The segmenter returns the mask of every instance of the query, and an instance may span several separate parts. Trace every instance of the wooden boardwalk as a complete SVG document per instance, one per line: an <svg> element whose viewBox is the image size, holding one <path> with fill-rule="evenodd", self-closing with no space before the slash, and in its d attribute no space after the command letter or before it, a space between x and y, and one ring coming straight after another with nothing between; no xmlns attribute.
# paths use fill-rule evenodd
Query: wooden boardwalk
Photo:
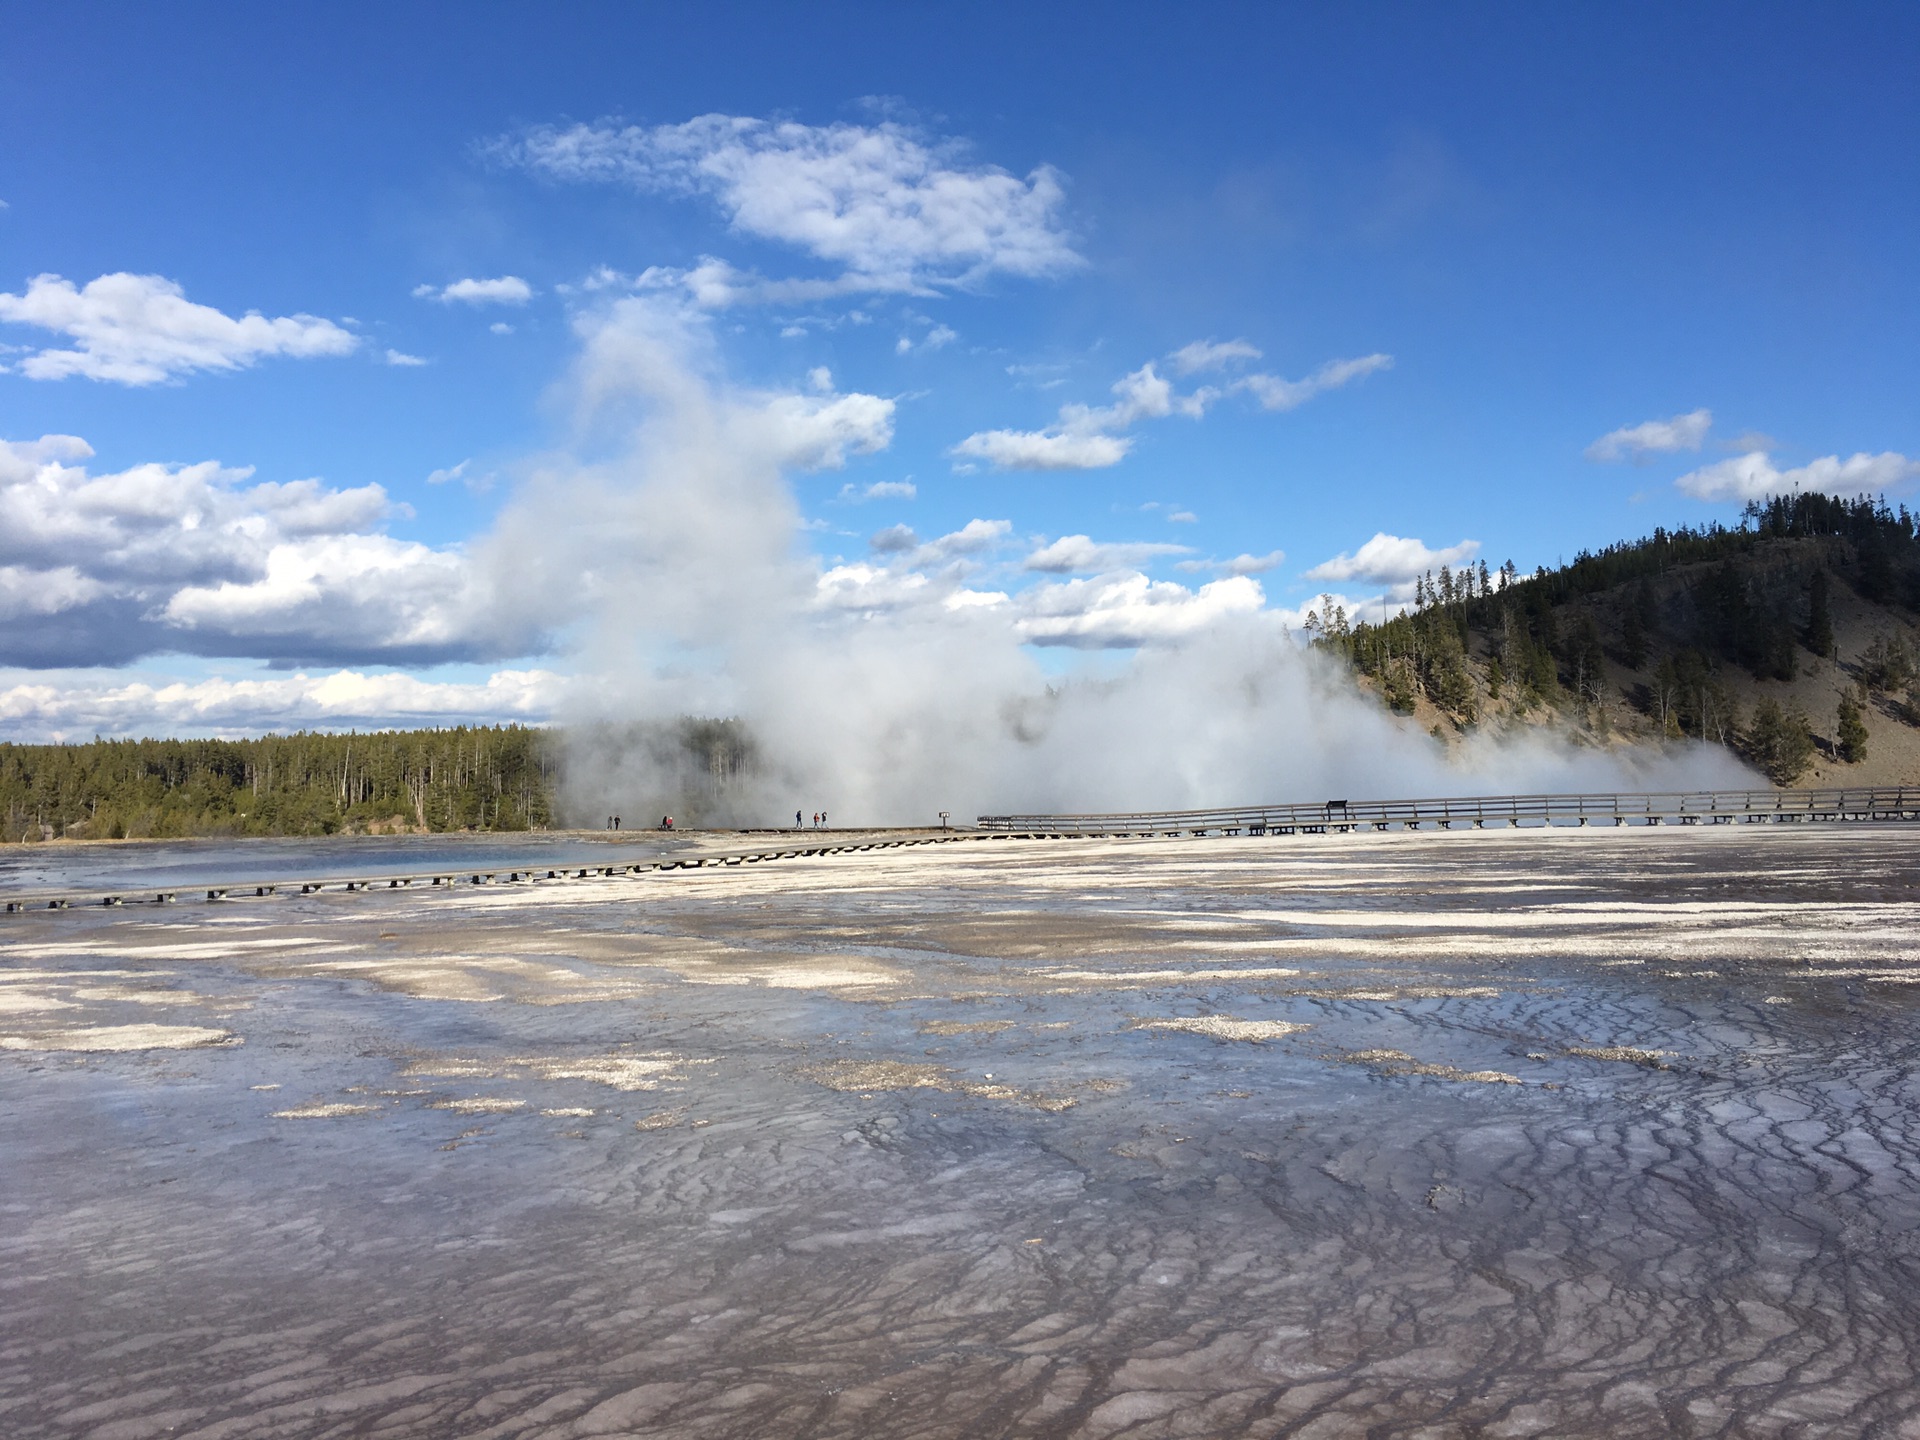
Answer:
<svg viewBox="0 0 1920 1440"><path fill-rule="evenodd" d="M977 819L977 828L991 832L1104 835L1191 834L1278 834L1347 832L1368 827L1374 830L1532 825L1754 823L1920 819L1920 786L1844 789L1513 795L1389 800L1342 799L1207 810L1061 814L984 815Z"/></svg>

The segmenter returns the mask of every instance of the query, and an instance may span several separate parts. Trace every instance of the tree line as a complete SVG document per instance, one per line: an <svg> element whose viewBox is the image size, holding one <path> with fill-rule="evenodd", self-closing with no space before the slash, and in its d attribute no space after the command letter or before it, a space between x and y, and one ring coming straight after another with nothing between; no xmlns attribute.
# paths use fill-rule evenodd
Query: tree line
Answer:
<svg viewBox="0 0 1920 1440"><path fill-rule="evenodd" d="M238 740L159 739L96 740L78 744L0 744L0 836L9 841L61 838L165 838L189 836L302 835L401 828L426 831L538 829L554 824L560 740L551 732L522 726L459 728L342 734L305 732Z"/></svg>

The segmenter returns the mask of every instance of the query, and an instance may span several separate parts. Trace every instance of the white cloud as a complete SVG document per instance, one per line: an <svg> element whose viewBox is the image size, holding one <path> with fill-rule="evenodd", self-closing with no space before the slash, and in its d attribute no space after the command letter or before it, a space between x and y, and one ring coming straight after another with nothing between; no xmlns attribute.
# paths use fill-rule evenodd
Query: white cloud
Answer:
<svg viewBox="0 0 1920 1440"><path fill-rule="evenodd" d="M1246 576L1267 573L1285 562L1285 552L1277 549L1259 557L1246 552L1226 561L1212 559L1180 561L1175 568L1188 572L1210 571L1223 576Z"/></svg>
<svg viewBox="0 0 1920 1440"><path fill-rule="evenodd" d="M863 614L876 614L915 607L927 601L932 594L928 577L916 572L857 563L832 567L821 575L816 586L815 604L826 609Z"/></svg>
<svg viewBox="0 0 1920 1440"><path fill-rule="evenodd" d="M788 244L842 268L849 288L914 291L974 283L996 272L1033 278L1080 264L1058 220L1064 194L1058 174L1043 165L1023 180L997 167L966 163L953 142L932 142L900 124L817 126L711 113L678 125L623 126L607 121L564 128L541 127L495 147L497 155L541 173L567 181L618 182L655 193L699 195L713 199L736 232Z"/></svg>
<svg viewBox="0 0 1920 1440"><path fill-rule="evenodd" d="M76 437L50 436L36 442L0 444L0 604L43 616L36 624L0 628L0 663L72 666L118 663L167 650L291 659L443 659L512 654L536 637L511 606L496 606L462 553L395 541L375 528L398 508L378 484L340 490L313 479L254 483L251 471L207 462L183 466L145 464L98 475L85 468L92 450Z"/></svg>
<svg viewBox="0 0 1920 1440"><path fill-rule="evenodd" d="M315 631L324 631L326 651L336 654L456 655L471 638L468 616L487 608L476 577L462 554L376 534L334 533L273 545L256 576L178 588L158 609L158 616L183 631L211 633L269 655L292 646L313 654Z"/></svg>
<svg viewBox="0 0 1920 1440"><path fill-rule="evenodd" d="M983 460L1000 470L1069 470L1103 468L1116 464L1130 451L1132 439L1113 433L1127 429L1140 420L1176 415L1199 419L1217 392L1205 389L1186 395L1178 394L1150 361L1113 384L1115 403L1100 408L1071 404L1061 407L1056 424L1040 431L990 430L969 435L949 452L959 458Z"/></svg>
<svg viewBox="0 0 1920 1440"><path fill-rule="evenodd" d="M1028 555L1023 562L1023 568L1029 571L1060 574L1079 573L1098 573L1136 567L1156 557L1191 553L1190 546L1162 543L1099 543L1084 535L1068 535L1060 538Z"/></svg>
<svg viewBox="0 0 1920 1440"><path fill-rule="evenodd" d="M24 294L0 293L0 320L58 332L77 342L72 349L38 349L14 366L33 379L54 380L76 376L137 386L162 382L196 371L241 369L269 356L313 357L345 355L358 347L358 337L330 321L305 314L271 319L252 311L237 319L211 307L187 301L181 286L159 275L104 274L80 289L58 275L42 274L31 279Z"/></svg>
<svg viewBox="0 0 1920 1440"><path fill-rule="evenodd" d="M1236 363L1262 358L1262 352L1244 339L1219 342L1208 340L1193 342L1173 352L1168 358L1176 373L1183 375L1224 368Z"/></svg>
<svg viewBox="0 0 1920 1440"><path fill-rule="evenodd" d="M426 478L426 484L437 486L457 482L473 493L483 493L492 490L496 477L492 472L479 473L471 471L471 460L464 459L453 466L434 470Z"/></svg>
<svg viewBox="0 0 1920 1440"><path fill-rule="evenodd" d="M1223 391L1206 385L1183 395L1149 362L1113 384L1114 403L1099 408L1074 403L1062 406L1055 424L1034 432L1003 429L975 432L948 452L962 462L980 460L999 470L1079 470L1111 467L1129 454L1133 440L1122 433L1141 421L1176 416L1199 420L1224 393L1247 392L1269 410L1291 410L1316 395L1392 365L1392 357L1380 353L1358 359L1331 361L1305 380L1290 381L1257 372L1234 381ZM1260 353L1244 341L1221 342L1199 341L1172 353L1168 360L1180 374L1213 368Z"/></svg>
<svg viewBox="0 0 1920 1440"><path fill-rule="evenodd" d="M808 469L842 468L849 454L872 454L886 448L891 441L895 400L853 391L847 394L779 395L767 400L762 413L774 438L774 449L781 463ZM816 384L832 384L824 370L816 372Z"/></svg>
<svg viewBox="0 0 1920 1440"><path fill-rule="evenodd" d="M937 350L959 338L958 332L942 324L935 326L916 342L910 334L902 334L896 342L895 353L903 356L919 351Z"/></svg>
<svg viewBox="0 0 1920 1440"><path fill-rule="evenodd" d="M884 499L914 499L917 495L917 488L911 480L874 482L862 488L850 485L843 487L842 498L863 500Z"/></svg>
<svg viewBox="0 0 1920 1440"><path fill-rule="evenodd" d="M1008 603L1011 597L1004 591L978 591L964 588L948 594L942 602L947 611L956 611L974 609L991 609Z"/></svg>
<svg viewBox="0 0 1920 1440"><path fill-rule="evenodd" d="M836 564L822 573L815 582L814 606L831 612L867 616L936 613L990 607L1007 599L1003 593L968 590L961 582L979 556L1000 546L1011 532L1010 521L977 519L958 530L923 543L905 524L888 527L869 537L875 561Z"/></svg>
<svg viewBox="0 0 1920 1440"><path fill-rule="evenodd" d="M193 683L47 684L23 683L0 689L0 734L45 738L162 733L236 735L291 728L329 728L356 725L545 722L553 717L576 682L548 670L500 670L481 683L434 682L396 673L368 674L347 670L320 675L299 674L256 680L210 679Z"/></svg>
<svg viewBox="0 0 1920 1440"><path fill-rule="evenodd" d="M1167 519L1169 523L1191 524L1197 522L1198 516L1190 510L1177 510L1169 513Z"/></svg>
<svg viewBox="0 0 1920 1440"><path fill-rule="evenodd" d="M1648 421L1638 425L1617 429L1599 438L1586 448L1585 455L1590 460L1605 462L1627 459L1640 460L1654 454L1699 450L1712 426L1711 410L1703 408L1661 421Z"/></svg>
<svg viewBox="0 0 1920 1440"><path fill-rule="evenodd" d="M1014 626L1022 638L1036 645L1087 648L1128 648L1181 641L1227 619L1254 614L1262 609L1265 597L1259 582L1245 576L1212 581L1196 591L1172 582L1155 582L1135 573L1037 586L1016 598L1022 613Z"/></svg>
<svg viewBox="0 0 1920 1440"><path fill-rule="evenodd" d="M1233 388L1251 393L1266 410L1288 411L1327 391L1340 388L1355 380L1392 367L1392 355L1377 353L1368 356L1327 362L1306 378L1299 380L1289 380L1266 374L1251 374L1235 382Z"/></svg>
<svg viewBox="0 0 1920 1440"><path fill-rule="evenodd" d="M503 321L490 323L489 328L490 333L502 336L510 335L515 333L515 326Z"/></svg>
<svg viewBox="0 0 1920 1440"><path fill-rule="evenodd" d="M1053 431L1026 432L994 429L970 435L951 450L955 456L981 460L1000 470L1060 471L1105 468L1118 463L1131 449L1132 439L1101 434L1077 435Z"/></svg>
<svg viewBox="0 0 1920 1440"><path fill-rule="evenodd" d="M390 366L407 367L416 367L428 365L428 361L423 358L390 348L385 351L384 362Z"/></svg>
<svg viewBox="0 0 1920 1440"><path fill-rule="evenodd" d="M489 304L525 305L536 293L524 279L511 275L487 279L464 278L438 288L429 284L417 286L412 293L415 297L433 299L442 303L462 303L475 306Z"/></svg>
<svg viewBox="0 0 1920 1440"><path fill-rule="evenodd" d="M0 566L0 623L19 621L32 617L53 615L105 597L110 592L105 584L82 573L72 565L40 570L16 565Z"/></svg>
<svg viewBox="0 0 1920 1440"><path fill-rule="evenodd" d="M1799 491L1821 492L1844 497L1867 496L1893 491L1920 476L1920 462L1895 452L1877 454L1857 453L1843 460L1837 455L1819 458L1802 467L1780 470L1766 453L1757 451L1721 461L1681 476L1674 484L1686 494L1707 501L1747 501Z"/></svg>
<svg viewBox="0 0 1920 1440"><path fill-rule="evenodd" d="M1467 540L1443 549L1433 549L1417 538L1405 538L1379 532L1352 554L1344 553L1305 572L1305 579L1336 582L1355 580L1387 585L1404 584L1443 564L1457 564L1471 557L1479 551L1479 541Z"/></svg>
<svg viewBox="0 0 1920 1440"><path fill-rule="evenodd" d="M961 528L927 543L918 556L924 560L939 560L985 553L999 546L1011 533L1011 523L1003 519L990 520L975 518Z"/></svg>

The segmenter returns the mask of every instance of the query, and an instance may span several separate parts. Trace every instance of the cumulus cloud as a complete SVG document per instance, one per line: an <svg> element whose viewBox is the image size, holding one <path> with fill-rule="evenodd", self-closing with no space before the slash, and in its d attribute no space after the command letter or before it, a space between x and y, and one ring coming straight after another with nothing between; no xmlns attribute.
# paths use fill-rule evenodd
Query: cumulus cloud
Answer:
<svg viewBox="0 0 1920 1440"><path fill-rule="evenodd" d="M1264 593L1258 582L1245 576L1212 581L1195 591L1173 582L1156 582L1136 572L1039 585L1017 597L1022 612L1014 627L1023 638L1036 645L1084 648L1129 648L1178 642L1231 619L1255 615L1264 605Z"/></svg>
<svg viewBox="0 0 1920 1440"><path fill-rule="evenodd" d="M869 547L878 553L901 553L916 549L920 543L917 534L909 527L902 523L880 530L869 538Z"/></svg>
<svg viewBox="0 0 1920 1440"><path fill-rule="evenodd" d="M1251 374L1235 382L1234 388L1251 394L1266 409L1276 411L1292 410L1323 393L1343 387L1353 381L1393 367L1393 357L1382 352L1367 356L1329 361L1301 380L1290 380L1267 374Z"/></svg>
<svg viewBox="0 0 1920 1440"><path fill-rule="evenodd" d="M1160 556L1192 553L1190 547L1174 544L1147 542L1119 543L1100 543L1083 534L1062 537L1028 555L1021 566L1028 571L1061 574L1106 572L1136 567Z"/></svg>
<svg viewBox="0 0 1920 1440"><path fill-rule="evenodd" d="M997 272L1034 278L1080 264L1058 217L1065 195L1058 173L1043 165L1023 179L995 166L969 163L957 142L933 140L900 124L819 126L710 113L683 123L647 127L606 122L537 128L494 146L496 156L558 180L620 183L657 194L703 196L715 202L736 232L793 246L842 269L844 279L858 288L917 292L971 285Z"/></svg>
<svg viewBox="0 0 1920 1440"><path fill-rule="evenodd" d="M91 448L75 436L48 436L34 442L0 442L0 605L39 616L34 624L0 627L0 663L33 666L113 665L165 650L286 660L405 661L484 658L519 653L536 637L515 607L493 603L493 589L460 552L400 542L378 531L382 522L402 511L378 484L336 489L314 479L254 483L251 470L204 462L188 465L149 463L103 474L87 469Z"/></svg>
<svg viewBox="0 0 1920 1440"><path fill-rule="evenodd" d="M1338 583L1353 580L1386 585L1406 584L1442 564L1457 564L1475 555L1480 547L1478 541L1466 540L1442 549L1431 548L1418 538L1404 538L1379 531L1355 552L1341 554L1304 572L1307 579Z"/></svg>
<svg viewBox="0 0 1920 1440"><path fill-rule="evenodd" d="M302 358L345 355L357 348L359 338L331 321L304 314L270 319L253 310L238 318L186 299L182 286L164 277L121 272L100 276L80 289L56 274L32 277L23 294L0 293L0 321L54 331L76 342L69 348L36 349L12 366L30 379L57 380L74 376L135 386L164 382L197 371L242 369L272 355Z"/></svg>
<svg viewBox="0 0 1920 1440"><path fill-rule="evenodd" d="M489 304L523 305L529 302L535 292L528 282L518 276L506 275L493 278L464 278L439 287L428 284L417 286L412 293L418 298L428 298L444 303L462 303L475 306Z"/></svg>
<svg viewBox="0 0 1920 1440"><path fill-rule="evenodd" d="M891 443L895 400L856 392L840 395L778 395L766 401L762 412L775 438L775 450L783 463L807 469L842 469L849 454L874 454Z"/></svg>
<svg viewBox="0 0 1920 1440"><path fill-rule="evenodd" d="M473 641L472 616L487 607L478 579L463 554L376 534L330 534L273 545L255 576L180 587L156 610L158 618L178 630L220 637L223 647L244 647L240 653L283 655L450 657L466 652Z"/></svg>
<svg viewBox="0 0 1920 1440"><path fill-rule="evenodd" d="M1869 496L1897 490L1920 476L1920 461L1892 451L1878 454L1857 453L1843 460L1837 454L1816 459L1804 466L1781 470L1764 451L1756 451L1727 459L1683 475L1674 483L1682 492L1705 501L1746 501L1799 491L1815 491L1843 497Z"/></svg>
<svg viewBox="0 0 1920 1440"><path fill-rule="evenodd" d="M544 723L552 717L576 682L547 669L499 670L480 683L436 682L396 673L337 672L242 680L216 678L190 683L136 680L119 683L22 683L0 688L0 736L56 740L95 735L240 735L275 729L471 723Z"/></svg>
<svg viewBox="0 0 1920 1440"><path fill-rule="evenodd" d="M988 553L1000 546L1011 535L1012 527L1008 520L975 518L959 529L928 542L918 554L923 561L939 561Z"/></svg>
<svg viewBox="0 0 1920 1440"><path fill-rule="evenodd" d="M937 597L927 576L913 571L861 563L834 566L821 575L816 586L815 607L832 611L871 615L918 607Z"/></svg>
<svg viewBox="0 0 1920 1440"><path fill-rule="evenodd" d="M1664 420L1656 420L1614 430L1600 437L1587 447L1585 454L1588 459L1603 462L1626 460L1640 461L1657 454L1699 450L1711 428L1712 418L1710 409L1702 408Z"/></svg>
<svg viewBox="0 0 1920 1440"><path fill-rule="evenodd" d="M1118 463L1130 451L1132 439L1101 434L1078 435L1054 431L990 430L974 433L952 448L951 454L964 460L980 460L999 470L1060 471L1106 468Z"/></svg>
<svg viewBox="0 0 1920 1440"><path fill-rule="evenodd" d="M384 362L390 366L405 367L418 367L428 364L427 359L390 348L385 351Z"/></svg>

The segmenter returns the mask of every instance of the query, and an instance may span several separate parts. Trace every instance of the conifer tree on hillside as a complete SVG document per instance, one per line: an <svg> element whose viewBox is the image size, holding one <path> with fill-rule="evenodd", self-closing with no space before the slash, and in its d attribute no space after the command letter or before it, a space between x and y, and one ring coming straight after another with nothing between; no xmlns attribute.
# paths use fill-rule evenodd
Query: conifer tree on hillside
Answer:
<svg viewBox="0 0 1920 1440"><path fill-rule="evenodd" d="M1749 757L1778 785L1790 785L1801 776L1812 759L1814 748L1810 727L1797 709L1783 709L1774 698L1766 697L1756 705L1753 720L1746 733L1744 748Z"/></svg>
<svg viewBox="0 0 1920 1440"><path fill-rule="evenodd" d="M1831 657L1835 648L1831 614L1829 581L1825 567L1815 569L1809 588L1810 616L1804 637L1807 648L1815 654L1824 658Z"/></svg>
<svg viewBox="0 0 1920 1440"><path fill-rule="evenodd" d="M1621 657L1629 669L1641 670L1647 659L1649 637L1657 622L1657 611L1650 586L1643 580L1634 589L1623 609L1621 624Z"/></svg>
<svg viewBox="0 0 1920 1440"><path fill-rule="evenodd" d="M1852 690L1843 693L1838 704L1836 720L1836 746L1839 756L1845 763L1854 764L1863 761L1867 755L1868 732L1864 722L1862 705Z"/></svg>

